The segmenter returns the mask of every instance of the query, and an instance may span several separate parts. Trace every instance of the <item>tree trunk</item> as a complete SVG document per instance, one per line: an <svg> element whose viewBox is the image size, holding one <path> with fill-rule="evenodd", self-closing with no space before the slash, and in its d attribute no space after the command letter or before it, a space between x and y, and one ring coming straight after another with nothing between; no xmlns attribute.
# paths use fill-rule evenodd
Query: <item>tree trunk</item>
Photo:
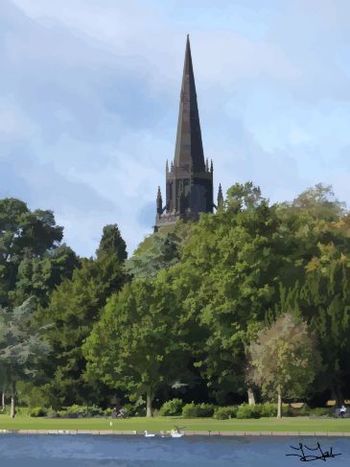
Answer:
<svg viewBox="0 0 350 467"><path fill-rule="evenodd" d="M278 391L277 411L277 418L282 418L282 400L281 389L279 385L277 392Z"/></svg>
<svg viewBox="0 0 350 467"><path fill-rule="evenodd" d="M5 412L6 408L5 393L5 389L3 389L2 394L1 405L2 403L2 412Z"/></svg>
<svg viewBox="0 0 350 467"><path fill-rule="evenodd" d="M252 388L250 387L249 386L247 390L248 398L248 404L254 406L256 404L254 392Z"/></svg>
<svg viewBox="0 0 350 467"><path fill-rule="evenodd" d="M153 415L153 407L152 409L153 396L150 390L147 391L146 400L146 416L148 417L152 417Z"/></svg>
<svg viewBox="0 0 350 467"><path fill-rule="evenodd" d="M12 382L11 389L12 387L11 396L11 405L10 414L11 418L14 418L16 414L16 383L14 382Z"/></svg>

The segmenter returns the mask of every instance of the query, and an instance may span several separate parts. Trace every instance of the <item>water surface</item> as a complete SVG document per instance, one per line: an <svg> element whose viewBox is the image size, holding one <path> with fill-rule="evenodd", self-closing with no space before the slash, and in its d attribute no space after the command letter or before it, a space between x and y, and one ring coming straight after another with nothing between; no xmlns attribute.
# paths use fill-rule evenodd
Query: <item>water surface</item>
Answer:
<svg viewBox="0 0 350 467"><path fill-rule="evenodd" d="M176 466L185 467L205 467L210 466L223 467L230 466L261 467L283 467L306 465L297 458L284 456L288 452L292 452L288 445L298 445L299 440L313 447L317 440L313 438L261 437L186 437L178 439L147 438L136 436L46 435L25 435L7 434L0 436L0 466L5 467L140 467L171 467ZM327 451L332 445L335 452L341 452L342 456L327 460L327 466L341 467L350 466L350 439L344 438L322 438L318 439L323 447ZM314 467L324 465L324 461L317 461L310 464Z"/></svg>

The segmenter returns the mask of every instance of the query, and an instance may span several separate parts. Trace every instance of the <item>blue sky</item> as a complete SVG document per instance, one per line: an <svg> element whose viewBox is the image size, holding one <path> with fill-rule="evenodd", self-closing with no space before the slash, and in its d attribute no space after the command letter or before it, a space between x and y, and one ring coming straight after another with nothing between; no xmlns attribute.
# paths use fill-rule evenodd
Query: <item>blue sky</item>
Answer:
<svg viewBox="0 0 350 467"><path fill-rule="evenodd" d="M25 200L31 208L53 209L58 223L65 226L65 240L81 255L94 255L104 224L118 223L130 251L151 231L155 215L155 198L158 184L164 189L165 160L173 158L179 96L186 34L190 32L205 155L214 159L215 186L221 181L225 190L234 183L253 180L272 201L292 200L299 192L319 182L332 184L337 197L350 204L350 2L346 0L152 0L0 0L0 197L11 196Z"/></svg>

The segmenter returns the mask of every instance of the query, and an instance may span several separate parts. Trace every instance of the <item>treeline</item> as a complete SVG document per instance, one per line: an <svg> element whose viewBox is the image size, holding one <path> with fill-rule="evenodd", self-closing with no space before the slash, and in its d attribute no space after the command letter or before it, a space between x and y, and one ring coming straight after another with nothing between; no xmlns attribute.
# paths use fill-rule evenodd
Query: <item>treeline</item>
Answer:
<svg viewBox="0 0 350 467"><path fill-rule="evenodd" d="M330 397L343 402L350 380L350 218L343 204L336 200L330 188L320 185L306 191L290 203L270 204L251 183L233 185L229 190L224 203L215 214L203 214L197 223L178 223L172 231L153 234L144 240L131 258L127 259L126 246L116 225L105 226L95 258L80 258L62 242L64 228L57 226L51 211L30 211L22 201L4 198L0 203L0 375L4 395L11 395L14 406L16 392L24 405L59 408L75 404L105 407L127 403L147 408L147 414L167 400L178 397L185 402L208 402L224 405L245 401L294 399L302 397L312 404L322 404Z"/></svg>

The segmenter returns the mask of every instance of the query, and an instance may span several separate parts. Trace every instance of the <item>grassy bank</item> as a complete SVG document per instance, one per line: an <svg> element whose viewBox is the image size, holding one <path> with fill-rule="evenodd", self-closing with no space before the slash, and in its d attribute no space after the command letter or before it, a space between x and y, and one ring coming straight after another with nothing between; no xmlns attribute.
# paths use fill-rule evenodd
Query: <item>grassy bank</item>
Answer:
<svg viewBox="0 0 350 467"><path fill-rule="evenodd" d="M280 420L272 418L268 418L240 420L236 419L226 420L218 420L205 418L199 419L183 419L179 417L159 417L151 419L141 418L133 418L121 420L102 418L70 419L58 419L34 418L21 416L17 416L14 420L5 415L0 415L0 429L15 430L21 429L30 430L95 430L99 431L106 430L124 431L129 430L134 430L141 432L146 429L151 431L170 430L176 425L187 431L201 431L206 432L210 431L221 432L225 431L274 432L345 432L350 433L350 419L314 418L302 417L284 418ZM112 426L109 425L112 420Z"/></svg>

